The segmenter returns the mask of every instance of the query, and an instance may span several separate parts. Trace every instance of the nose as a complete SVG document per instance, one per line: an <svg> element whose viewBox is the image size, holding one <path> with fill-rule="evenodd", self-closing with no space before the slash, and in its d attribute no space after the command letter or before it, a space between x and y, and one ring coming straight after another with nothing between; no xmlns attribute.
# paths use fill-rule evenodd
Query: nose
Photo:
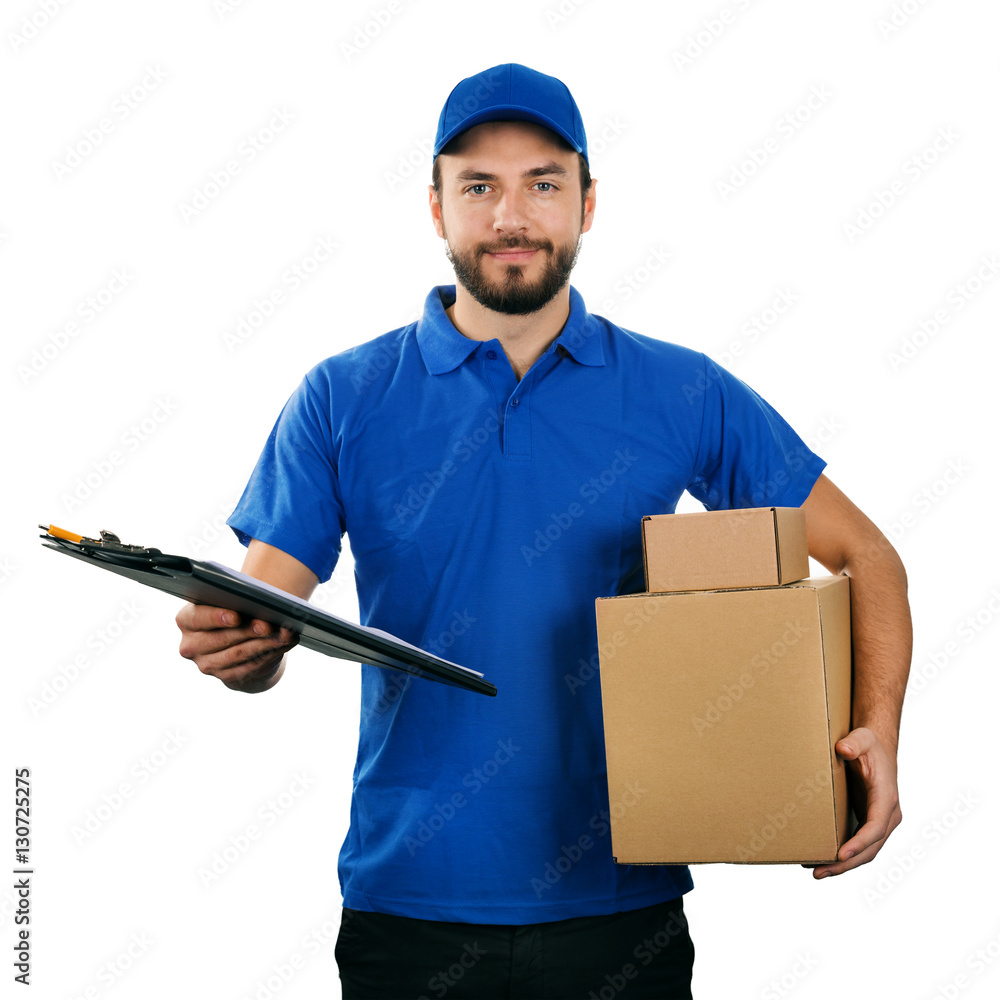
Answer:
<svg viewBox="0 0 1000 1000"><path fill-rule="evenodd" d="M495 203L494 231L507 235L523 235L528 228L527 209L522 196L516 189L507 189Z"/></svg>

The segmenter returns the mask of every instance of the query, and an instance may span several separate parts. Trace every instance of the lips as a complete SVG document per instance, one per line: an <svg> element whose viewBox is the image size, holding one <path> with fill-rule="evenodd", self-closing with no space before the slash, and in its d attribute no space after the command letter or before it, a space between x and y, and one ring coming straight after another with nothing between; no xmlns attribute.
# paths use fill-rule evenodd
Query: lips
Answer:
<svg viewBox="0 0 1000 1000"><path fill-rule="evenodd" d="M481 246L479 251L482 256L490 256L498 262L514 264L529 261L537 252L542 251L552 252L554 248L548 241L533 245L528 243L512 245L495 244L491 245L487 244Z"/></svg>
<svg viewBox="0 0 1000 1000"><path fill-rule="evenodd" d="M501 262L514 263L525 261L531 258L537 251L536 249L527 249L525 250L508 250L491 252L489 256L492 256Z"/></svg>

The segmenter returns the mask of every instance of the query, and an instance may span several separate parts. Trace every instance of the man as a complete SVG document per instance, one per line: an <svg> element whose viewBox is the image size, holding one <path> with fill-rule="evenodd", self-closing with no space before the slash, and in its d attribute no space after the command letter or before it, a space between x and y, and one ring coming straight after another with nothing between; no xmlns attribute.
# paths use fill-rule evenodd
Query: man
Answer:
<svg viewBox="0 0 1000 1000"><path fill-rule="evenodd" d="M592 226L596 200L580 111L562 82L513 63L462 80L440 114L429 209L459 282L431 290L421 320L317 364L285 406L230 523L248 549L244 571L305 598L333 573L344 531L351 535L362 620L484 673L499 689L492 699L363 664L360 737L349 830L338 864L346 909L336 950L345 997L590 997L622 978L630 997L689 997L693 954L681 897L693 886L686 866L618 866L612 860L599 683L578 673L596 650L594 597L642 590L640 518L672 510L685 488L709 507L804 506L811 554L831 572L851 574L855 660L854 729L836 748L849 763L855 809L864 824L842 848L837 863L813 869L817 879L868 863L900 820L895 773L897 731L911 648L905 574L888 540L821 472L824 466L774 410L742 383L693 351L624 330L591 313L568 280L583 233ZM181 653L235 690L263 691L279 680L295 636L225 610L187 605L176 617L183 634Z"/></svg>

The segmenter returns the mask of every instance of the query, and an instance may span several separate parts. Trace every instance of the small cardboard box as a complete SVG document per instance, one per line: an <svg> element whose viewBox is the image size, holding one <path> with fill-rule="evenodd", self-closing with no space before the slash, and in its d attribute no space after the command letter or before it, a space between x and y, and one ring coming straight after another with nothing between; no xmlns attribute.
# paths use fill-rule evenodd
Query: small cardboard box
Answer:
<svg viewBox="0 0 1000 1000"><path fill-rule="evenodd" d="M646 585L647 592L705 590L782 585L808 577L809 569L805 516L802 508L768 507L680 514L650 515L641 519Z"/></svg>
<svg viewBox="0 0 1000 1000"><path fill-rule="evenodd" d="M614 596L596 600L601 682L611 816L612 851L618 864L732 863L822 863L832 861L848 834L848 801L845 767L833 748L851 729L851 639L848 577L820 577L774 588Z"/></svg>

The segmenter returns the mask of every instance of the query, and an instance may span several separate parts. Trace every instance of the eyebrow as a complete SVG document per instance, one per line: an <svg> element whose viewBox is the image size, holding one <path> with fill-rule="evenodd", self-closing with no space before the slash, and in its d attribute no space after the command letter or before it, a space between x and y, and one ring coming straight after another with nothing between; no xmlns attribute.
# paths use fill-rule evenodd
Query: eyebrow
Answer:
<svg viewBox="0 0 1000 1000"><path fill-rule="evenodd" d="M522 173L522 178L530 178L550 175L567 176L569 172L561 165L552 161L541 166L530 168ZM475 181L496 181L500 178L495 174L471 169L467 169L458 173L455 179L460 182Z"/></svg>

